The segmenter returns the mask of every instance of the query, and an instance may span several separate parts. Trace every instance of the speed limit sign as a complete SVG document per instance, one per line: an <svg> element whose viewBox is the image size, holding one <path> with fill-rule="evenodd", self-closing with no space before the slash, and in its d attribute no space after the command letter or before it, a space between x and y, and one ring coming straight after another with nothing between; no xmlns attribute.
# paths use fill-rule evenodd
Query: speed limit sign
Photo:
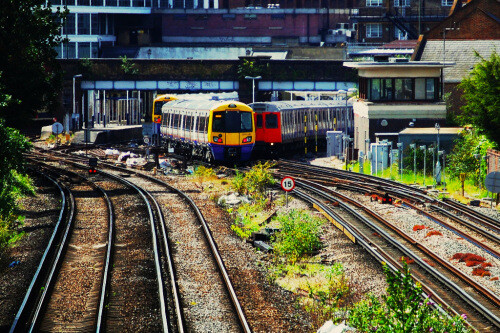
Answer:
<svg viewBox="0 0 500 333"><path fill-rule="evenodd" d="M281 181L281 187L284 191L288 192L293 190L295 187L295 182L293 178L291 177L284 177Z"/></svg>

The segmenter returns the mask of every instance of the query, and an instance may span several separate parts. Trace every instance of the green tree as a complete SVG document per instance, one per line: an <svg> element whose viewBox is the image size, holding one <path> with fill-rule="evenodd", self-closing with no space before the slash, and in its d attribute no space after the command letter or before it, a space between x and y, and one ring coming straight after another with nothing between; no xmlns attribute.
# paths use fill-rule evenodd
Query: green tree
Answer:
<svg viewBox="0 0 500 333"><path fill-rule="evenodd" d="M25 123L35 115L37 110L54 110L61 85L60 69L55 59L57 54L54 48L63 40L59 33L60 23L65 14L58 10L53 14L50 6L45 7L46 0L0 0L0 69L2 73L0 80L0 86L3 86L3 92L17 102L8 104L1 109L0 117L5 118L7 126L16 127Z"/></svg>
<svg viewBox="0 0 500 333"><path fill-rule="evenodd" d="M464 91L463 96L467 104L462 108L462 113L459 117L459 121L463 124L471 124L478 128L481 134L485 134L487 138L494 142L500 148L500 57L495 50L489 59L482 58L476 51L476 56L481 58L481 62L476 65L468 77L463 80L459 86Z"/></svg>
<svg viewBox="0 0 500 333"><path fill-rule="evenodd" d="M253 77L262 76L265 72L269 65L266 66L262 64L260 64L255 60L250 60L244 59L242 63L238 66L238 74L241 79L245 78L245 76L249 76Z"/></svg>
<svg viewBox="0 0 500 333"><path fill-rule="evenodd" d="M25 173L25 160L23 154L27 152L31 149L31 145L26 138L16 130L5 126L4 120L0 119L0 142L3 142L0 146L0 170L3 170L0 174L0 249L6 244L15 233L16 222L19 220L19 208L17 204L17 199L22 195L33 193L33 189L29 180ZM6 95L0 94L0 102ZM0 103L0 110L4 109L2 108Z"/></svg>
<svg viewBox="0 0 500 333"><path fill-rule="evenodd" d="M458 178L461 173L465 173L467 178L472 178L478 184L486 175L487 169L487 165L482 159L482 156L485 156L488 149L493 147L493 143L487 139L485 135L478 134L476 130L463 130L455 141L455 145L452 151L448 157L447 169L451 178ZM477 159L474 155L479 155L481 158Z"/></svg>

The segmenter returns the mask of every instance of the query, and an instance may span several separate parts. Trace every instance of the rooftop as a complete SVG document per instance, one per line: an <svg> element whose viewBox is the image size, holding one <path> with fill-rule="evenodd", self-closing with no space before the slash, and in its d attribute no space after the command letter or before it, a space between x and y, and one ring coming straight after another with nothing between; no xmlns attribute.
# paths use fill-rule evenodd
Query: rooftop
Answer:
<svg viewBox="0 0 500 333"><path fill-rule="evenodd" d="M445 82L455 83L459 82L470 73L474 65L481 61L481 58L476 56L476 52L483 58L489 58L494 50L500 50L500 40L446 40L445 45L445 58L446 62L451 61L456 65L444 70ZM443 61L443 40L430 40L427 41L421 57L421 61L428 62Z"/></svg>
<svg viewBox="0 0 500 333"><path fill-rule="evenodd" d="M401 134L408 134L412 135L419 134L437 134L439 132L434 127L429 127L425 128L407 128L398 133ZM460 133L463 129L463 127L441 127L439 131L440 135L453 134L455 135Z"/></svg>
<svg viewBox="0 0 500 333"><path fill-rule="evenodd" d="M400 62L374 62L345 62L342 64L346 67L363 69L374 68L379 68L383 67L388 68L443 68L443 62L435 61L402 61ZM449 67L454 65L456 63L447 61L444 65L444 67ZM396 59L402 59L401 57Z"/></svg>

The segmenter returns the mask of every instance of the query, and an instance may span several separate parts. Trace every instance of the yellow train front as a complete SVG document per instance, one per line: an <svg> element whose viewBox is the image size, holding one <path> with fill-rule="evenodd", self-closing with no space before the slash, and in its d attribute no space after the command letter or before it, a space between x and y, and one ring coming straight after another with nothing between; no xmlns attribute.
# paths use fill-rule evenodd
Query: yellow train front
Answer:
<svg viewBox="0 0 500 333"><path fill-rule="evenodd" d="M171 100L162 106L162 117L161 132L164 142L174 149L189 150L193 157L197 157L207 161L228 162L246 161L250 159L255 142L255 131L253 110L246 104L234 101L198 100Z"/></svg>

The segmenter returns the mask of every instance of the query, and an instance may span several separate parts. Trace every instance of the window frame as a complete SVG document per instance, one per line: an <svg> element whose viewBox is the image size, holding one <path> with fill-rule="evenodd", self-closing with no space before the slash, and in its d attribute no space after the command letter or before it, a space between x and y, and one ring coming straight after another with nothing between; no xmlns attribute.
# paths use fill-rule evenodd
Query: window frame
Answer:
<svg viewBox="0 0 500 333"><path fill-rule="evenodd" d="M383 0L366 0L366 7L381 7L383 3Z"/></svg>
<svg viewBox="0 0 500 333"><path fill-rule="evenodd" d="M383 36L383 28L381 23L369 23L367 24L366 25L366 30L365 32L366 38L382 38ZM375 36L374 31L373 27L378 27L377 30L378 30L376 35Z"/></svg>

